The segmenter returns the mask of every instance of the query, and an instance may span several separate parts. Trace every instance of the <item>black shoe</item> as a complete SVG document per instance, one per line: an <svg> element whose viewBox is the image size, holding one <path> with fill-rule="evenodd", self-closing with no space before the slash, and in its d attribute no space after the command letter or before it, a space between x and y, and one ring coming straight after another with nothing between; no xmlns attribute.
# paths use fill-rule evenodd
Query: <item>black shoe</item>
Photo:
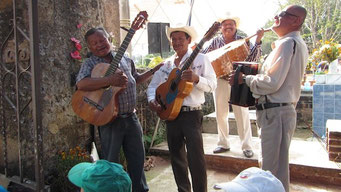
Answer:
<svg viewBox="0 0 341 192"><path fill-rule="evenodd" d="M243 154L246 156L244 157L251 158L254 154L252 150L243 150Z"/></svg>
<svg viewBox="0 0 341 192"><path fill-rule="evenodd" d="M213 152L214 153L221 153L225 152L230 151L230 148L228 148L218 147L214 149Z"/></svg>

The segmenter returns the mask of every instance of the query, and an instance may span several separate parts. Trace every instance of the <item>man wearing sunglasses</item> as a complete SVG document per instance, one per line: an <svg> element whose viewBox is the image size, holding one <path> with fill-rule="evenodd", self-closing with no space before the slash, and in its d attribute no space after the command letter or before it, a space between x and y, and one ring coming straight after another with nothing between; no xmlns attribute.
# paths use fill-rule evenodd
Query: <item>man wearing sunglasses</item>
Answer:
<svg viewBox="0 0 341 192"><path fill-rule="evenodd" d="M239 74L239 83L246 83L257 99L256 109L257 123L261 131L261 165L263 170L269 170L281 181L287 192L289 191L289 147L296 125L296 113L295 108L301 93L300 85L307 62L308 54L308 49L299 32L306 16L306 9L297 5L290 5L280 13L274 17L274 22L272 29L277 35L279 39L273 43L274 47L272 52L268 56L257 75L247 75ZM234 73L231 73L229 81L233 85Z"/></svg>

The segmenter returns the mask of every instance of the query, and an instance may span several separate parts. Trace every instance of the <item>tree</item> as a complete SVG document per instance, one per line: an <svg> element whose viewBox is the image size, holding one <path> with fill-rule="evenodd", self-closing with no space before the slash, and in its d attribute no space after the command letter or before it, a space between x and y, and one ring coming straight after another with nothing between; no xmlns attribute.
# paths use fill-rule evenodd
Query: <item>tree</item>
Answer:
<svg viewBox="0 0 341 192"><path fill-rule="evenodd" d="M339 43L341 38L341 5L340 0L288 0L288 3L285 5L281 5L282 8L290 4L295 4L303 6L307 9L307 16L304 24L302 28L302 35L311 50L312 50L318 47L320 41L324 42L332 39L333 40Z"/></svg>
<svg viewBox="0 0 341 192"><path fill-rule="evenodd" d="M310 51L312 51L320 46L321 42L325 42L333 39L333 42L340 43L341 39L341 5L340 0L289 0L286 4L279 3L280 10L284 8L288 5L293 4L301 5L307 9L307 16L304 24L302 27L301 33L303 38L307 44ZM263 54L268 54L271 50L271 43L277 39L276 35L268 33L263 37L262 44ZM268 28L274 23L273 19L270 19L263 28Z"/></svg>

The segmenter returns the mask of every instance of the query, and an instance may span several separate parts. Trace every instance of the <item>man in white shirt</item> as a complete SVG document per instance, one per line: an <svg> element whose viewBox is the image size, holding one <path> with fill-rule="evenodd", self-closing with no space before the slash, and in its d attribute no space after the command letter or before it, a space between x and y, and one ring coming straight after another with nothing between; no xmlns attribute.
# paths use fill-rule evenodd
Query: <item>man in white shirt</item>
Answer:
<svg viewBox="0 0 341 192"><path fill-rule="evenodd" d="M274 17L275 21L272 28L279 38L274 44L274 48L265 61L262 67L257 75L246 75L239 74L239 83L245 82L250 88L255 98L259 99L256 105L257 122L261 130L261 161L262 169L271 171L282 183L286 191L289 191L289 147L296 125L296 113L295 108L300 96L301 91L300 86L301 82L307 62L308 54L307 46L301 37L299 31L304 22L306 15L306 9L297 5L290 5L280 13ZM233 85L234 73L230 77L230 84Z"/></svg>
<svg viewBox="0 0 341 192"><path fill-rule="evenodd" d="M199 53L195 58L190 67L182 72L181 76L181 80L193 83L193 88L189 95L184 98L180 112L175 119L166 121L167 129L167 139L174 176L178 187L178 192L191 192L191 185L188 176L188 167L191 174L193 189L194 192L207 192L207 179L202 136L202 123L203 115L201 110L201 106L205 101L204 92L212 92L216 87L216 78L215 73L207 56L203 54ZM155 92L158 87L168 79L169 75L174 68L182 68L193 51L188 47L191 42L195 40L196 33L193 27L187 26L173 28L167 28L166 33L176 53L171 57L165 61L163 66L155 73L147 91L147 96L150 108L154 111L161 112L161 105L155 99Z"/></svg>

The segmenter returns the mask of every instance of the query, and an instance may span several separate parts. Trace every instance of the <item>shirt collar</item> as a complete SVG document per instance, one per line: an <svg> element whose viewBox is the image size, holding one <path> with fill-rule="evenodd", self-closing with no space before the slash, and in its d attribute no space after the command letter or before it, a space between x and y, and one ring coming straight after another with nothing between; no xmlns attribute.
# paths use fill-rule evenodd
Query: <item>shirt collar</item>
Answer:
<svg viewBox="0 0 341 192"><path fill-rule="evenodd" d="M188 49L184 56L182 57L179 67L180 68L183 66L185 59L189 57L192 53L193 52L191 48L189 46ZM176 57L176 52L171 58L172 63L174 64L174 61Z"/></svg>
<svg viewBox="0 0 341 192"><path fill-rule="evenodd" d="M284 39L288 37L295 37L300 36L300 31L293 31L289 33L279 38L279 39L272 43L273 50L279 43L280 43L282 39Z"/></svg>

